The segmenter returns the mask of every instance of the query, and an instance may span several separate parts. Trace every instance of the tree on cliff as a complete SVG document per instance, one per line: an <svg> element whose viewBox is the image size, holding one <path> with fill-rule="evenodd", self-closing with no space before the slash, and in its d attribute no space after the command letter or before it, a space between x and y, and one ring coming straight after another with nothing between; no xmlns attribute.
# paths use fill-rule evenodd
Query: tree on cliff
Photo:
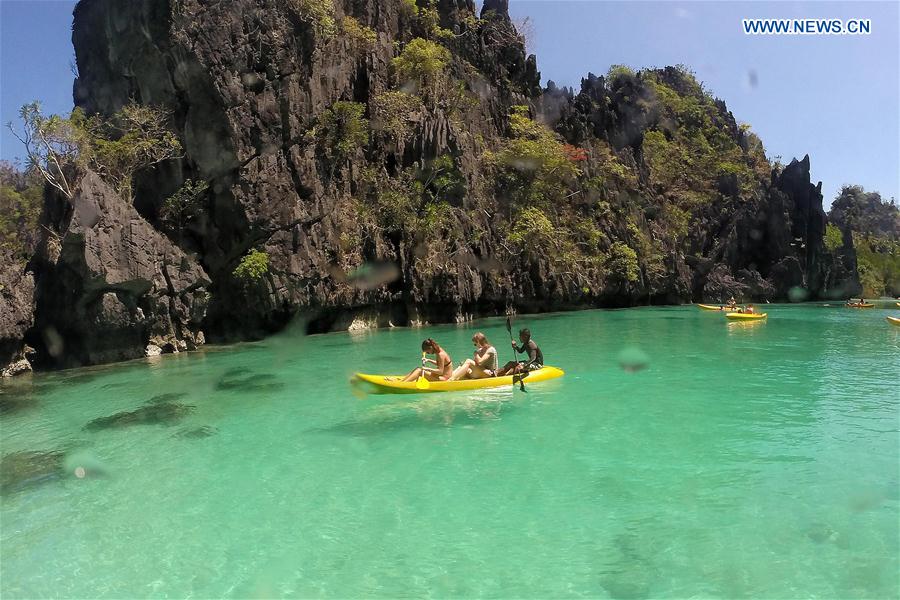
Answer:
<svg viewBox="0 0 900 600"><path fill-rule="evenodd" d="M27 260L35 246L38 230L38 222L41 211L44 180L39 173L32 169L23 172L7 161L0 161L0 250L11 253L15 259Z"/></svg>
<svg viewBox="0 0 900 600"><path fill-rule="evenodd" d="M73 197L78 177L86 168L96 172L123 195L130 196L132 176L136 171L181 155L181 143L168 127L169 113L157 107L128 104L110 117L98 115L88 116L78 107L67 117L56 115L45 116L38 101L23 106L19 113L22 123L21 132L11 122L7 124L12 134L24 144L29 169L39 173L52 186L69 199Z"/></svg>

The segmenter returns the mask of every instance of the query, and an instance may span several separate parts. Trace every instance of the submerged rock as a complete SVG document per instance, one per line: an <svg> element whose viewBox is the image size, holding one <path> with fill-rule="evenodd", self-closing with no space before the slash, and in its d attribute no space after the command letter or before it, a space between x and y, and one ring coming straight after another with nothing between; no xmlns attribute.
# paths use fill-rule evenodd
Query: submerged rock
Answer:
<svg viewBox="0 0 900 600"><path fill-rule="evenodd" d="M5 495L33 486L60 478L64 474L63 463L65 453L61 451L22 451L3 456L0 460L0 494Z"/></svg>
<svg viewBox="0 0 900 600"><path fill-rule="evenodd" d="M37 405L38 403L33 394L29 393L0 393L0 415L8 415L13 414Z"/></svg>
<svg viewBox="0 0 900 600"><path fill-rule="evenodd" d="M182 429L172 436L173 437L183 439L200 439L210 437L215 435L219 432L217 428L210 426L199 426L201 427Z"/></svg>
<svg viewBox="0 0 900 600"><path fill-rule="evenodd" d="M188 395L184 392L171 392L156 395L150 398L145 404L157 404L174 402L182 399Z"/></svg>
<svg viewBox="0 0 900 600"><path fill-rule="evenodd" d="M246 392L275 391L284 388L284 383L280 382L275 374L262 373L238 377L226 377L216 383L215 388L218 391L236 390Z"/></svg>
<svg viewBox="0 0 900 600"><path fill-rule="evenodd" d="M839 540L839 535L830 525L822 523L812 523L806 528L805 533L808 538L815 543L820 544L827 542L833 542Z"/></svg>
<svg viewBox="0 0 900 600"><path fill-rule="evenodd" d="M162 402L154 404L147 405L132 411L121 412L105 417L95 419L85 425L84 429L89 431L122 428L140 425L170 425L176 423L192 412L195 407L171 402Z"/></svg>

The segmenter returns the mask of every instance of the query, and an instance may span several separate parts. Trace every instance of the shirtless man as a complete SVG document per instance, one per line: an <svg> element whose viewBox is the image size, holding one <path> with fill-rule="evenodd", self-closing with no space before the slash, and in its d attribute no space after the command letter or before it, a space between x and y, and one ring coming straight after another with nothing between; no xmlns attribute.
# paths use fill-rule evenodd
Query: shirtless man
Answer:
<svg viewBox="0 0 900 600"><path fill-rule="evenodd" d="M514 341L511 341L513 349L518 353L527 353L528 357L528 361L510 361L501 369L497 373L498 376L520 373L536 370L542 367L544 363L543 355L537 343L531 337L530 329L522 329L519 333L519 338L521 342L521 346L517 345Z"/></svg>

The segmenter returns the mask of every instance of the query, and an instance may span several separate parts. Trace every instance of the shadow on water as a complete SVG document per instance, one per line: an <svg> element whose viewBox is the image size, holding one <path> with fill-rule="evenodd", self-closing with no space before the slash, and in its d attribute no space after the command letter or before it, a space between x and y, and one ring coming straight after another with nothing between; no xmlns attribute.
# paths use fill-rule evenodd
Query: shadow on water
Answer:
<svg viewBox="0 0 900 600"><path fill-rule="evenodd" d="M101 386L101 389L106 390L126 389L132 387L133 383L130 381L122 381L118 382L114 382L105 384Z"/></svg>
<svg viewBox="0 0 900 600"><path fill-rule="evenodd" d="M37 407L39 403L33 389L23 387L19 389L7 390L0 390L0 416L5 416L15 414Z"/></svg>
<svg viewBox="0 0 900 600"><path fill-rule="evenodd" d="M184 392L173 392L171 393L165 393L156 395L152 397L145 403L146 405L170 403L180 400L186 397L188 394Z"/></svg>
<svg viewBox="0 0 900 600"><path fill-rule="evenodd" d="M223 375L222 379L217 382L214 387L216 391L231 391L250 392L277 391L284 388L285 384L279 380L276 375L269 373L262 373L243 375L247 371L243 369L233 369L228 371Z"/></svg>
<svg viewBox="0 0 900 600"><path fill-rule="evenodd" d="M200 426L193 428L185 428L180 430L171 436L172 437L178 439L201 439L211 437L218 433L218 428L211 426Z"/></svg>
<svg viewBox="0 0 900 600"><path fill-rule="evenodd" d="M616 535L613 539L614 554L619 557L607 567L600 571L600 584L613 599L637 599L648 598L653 595L652 590L658 571L653 563L645 554L646 549L642 547L644 541L635 531L629 531Z"/></svg>
<svg viewBox="0 0 900 600"><path fill-rule="evenodd" d="M330 426L308 430L311 433L357 437L382 436L388 434L414 430L431 430L464 427L468 425L477 425L507 417L517 409L512 404L499 401L491 402L470 399L458 400L442 400L433 401L421 401L411 404L381 406L356 418L346 420Z"/></svg>
<svg viewBox="0 0 900 600"><path fill-rule="evenodd" d="M124 411L105 417L94 419L84 426L85 430L92 431L122 428L140 425L173 425L195 410L194 406L168 402L161 402L156 404L149 404L132 411Z"/></svg>
<svg viewBox="0 0 900 600"><path fill-rule="evenodd" d="M56 450L52 451L25 451L17 452L3 456L0 460L0 495L7 495L46 483L61 478L64 473L64 462L65 452Z"/></svg>

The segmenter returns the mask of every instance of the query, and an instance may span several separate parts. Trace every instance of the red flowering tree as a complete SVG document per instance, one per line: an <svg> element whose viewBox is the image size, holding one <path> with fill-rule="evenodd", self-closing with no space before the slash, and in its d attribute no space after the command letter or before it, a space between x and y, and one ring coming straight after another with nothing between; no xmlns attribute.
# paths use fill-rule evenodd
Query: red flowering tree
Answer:
<svg viewBox="0 0 900 600"><path fill-rule="evenodd" d="M587 160L588 157L585 149L569 144L563 144L563 150L567 159L573 162L579 162Z"/></svg>

